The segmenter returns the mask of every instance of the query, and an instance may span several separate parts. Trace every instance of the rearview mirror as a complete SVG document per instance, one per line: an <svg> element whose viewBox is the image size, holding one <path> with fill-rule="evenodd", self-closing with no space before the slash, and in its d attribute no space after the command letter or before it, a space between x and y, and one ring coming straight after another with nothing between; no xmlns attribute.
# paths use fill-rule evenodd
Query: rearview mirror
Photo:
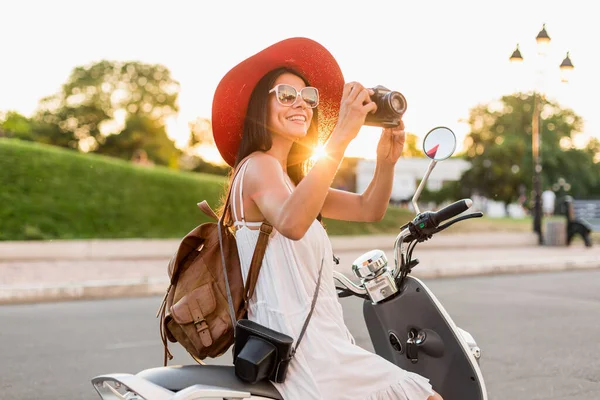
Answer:
<svg viewBox="0 0 600 400"><path fill-rule="evenodd" d="M456 137L453 131L446 127L436 127L427 133L423 141L423 149L427 157L433 160L438 161L445 160L452 156L456 148Z"/></svg>

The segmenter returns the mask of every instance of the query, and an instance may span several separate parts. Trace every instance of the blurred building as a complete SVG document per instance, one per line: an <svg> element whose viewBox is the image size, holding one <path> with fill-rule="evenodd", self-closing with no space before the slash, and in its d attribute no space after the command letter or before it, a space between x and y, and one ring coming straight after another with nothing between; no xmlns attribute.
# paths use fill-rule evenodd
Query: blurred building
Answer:
<svg viewBox="0 0 600 400"><path fill-rule="evenodd" d="M418 184L424 176L427 170L431 160L427 158L402 158L396 163L391 200L395 202L407 201L411 199L417 188ZM459 181L462 174L470 168L470 163L464 160L451 158L437 164L430 176L426 186L428 190L433 191L440 190L445 182L454 181ZM360 193L364 192L373 178L376 164L376 160L364 160L360 159L356 166L356 192Z"/></svg>

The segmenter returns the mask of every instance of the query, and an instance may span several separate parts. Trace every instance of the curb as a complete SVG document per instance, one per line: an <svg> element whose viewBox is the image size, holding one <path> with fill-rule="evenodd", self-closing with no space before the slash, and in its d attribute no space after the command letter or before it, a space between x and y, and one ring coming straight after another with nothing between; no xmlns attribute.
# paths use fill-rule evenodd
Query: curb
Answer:
<svg viewBox="0 0 600 400"><path fill-rule="evenodd" d="M591 270L595 269L600 270L600 262L598 259L589 259L574 261L562 261L551 263L525 263L519 262L511 264L501 265L483 265L477 268L470 268L466 270L458 268L443 269L434 267L418 272L413 272L413 275L418 278L432 279L445 278L455 278L473 276L485 276L504 275L534 273L548 273L566 271Z"/></svg>
<svg viewBox="0 0 600 400"><path fill-rule="evenodd" d="M60 240L38 241L14 241L0 242L0 262L23 261L75 260L147 259L164 258L170 259L181 240L161 239L123 239L117 240L109 239L105 240L97 239L91 240Z"/></svg>
<svg viewBox="0 0 600 400"><path fill-rule="evenodd" d="M89 281L58 285L0 286L0 305L8 305L81 300L94 300L153 296L164 294L169 281L166 277L152 277L143 279ZM422 279L432 279L503 275L515 274L553 272L600 269L600 261L591 258L577 261L531 264L519 262L511 264L487 264L483 263L480 267L464 269L461 265L443 268L429 267L423 270L415 270L413 276Z"/></svg>
<svg viewBox="0 0 600 400"><path fill-rule="evenodd" d="M181 239L93 239L87 240L16 241L0 242L0 262L30 261L81 260L127 260L170 259L177 249ZM464 234L458 233L441 235L421 244L422 248L434 249L487 247L488 248L533 246L537 244L537 238L534 233L499 232L495 233L472 233ZM354 250L358 251L378 248L382 250L392 250L396 235L365 235L363 236L334 236L330 238L334 252Z"/></svg>
<svg viewBox="0 0 600 400"><path fill-rule="evenodd" d="M154 277L145 279L115 280L105 280L78 282L61 285L43 285L11 286L0 286L0 305L11 304L22 304L64 301L138 297L156 295L165 293L169 280L165 277Z"/></svg>

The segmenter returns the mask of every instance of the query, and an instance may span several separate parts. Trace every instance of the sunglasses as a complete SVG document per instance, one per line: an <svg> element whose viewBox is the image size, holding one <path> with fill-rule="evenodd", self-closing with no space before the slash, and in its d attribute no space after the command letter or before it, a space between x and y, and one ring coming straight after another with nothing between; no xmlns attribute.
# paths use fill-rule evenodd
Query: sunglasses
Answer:
<svg viewBox="0 0 600 400"><path fill-rule="evenodd" d="M279 84L268 92L271 93L275 92L277 100L282 106L292 106L296 102L299 95L306 104L311 108L316 108L319 102L319 96L318 89L313 87L308 87L302 88L299 93L293 86L286 84Z"/></svg>

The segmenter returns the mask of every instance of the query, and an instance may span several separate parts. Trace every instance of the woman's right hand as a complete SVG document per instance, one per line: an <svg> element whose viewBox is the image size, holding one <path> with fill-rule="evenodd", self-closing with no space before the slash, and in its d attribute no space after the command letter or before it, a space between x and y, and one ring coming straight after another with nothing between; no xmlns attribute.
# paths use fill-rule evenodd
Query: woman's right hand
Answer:
<svg viewBox="0 0 600 400"><path fill-rule="evenodd" d="M337 125L332 133L332 138L343 143L344 145L348 145L357 135L360 129L364 124L366 116L370 112L374 112L377 108L376 104L371 100L370 96L374 94L373 90L365 88L358 82L351 82L345 84L343 92Z"/></svg>

